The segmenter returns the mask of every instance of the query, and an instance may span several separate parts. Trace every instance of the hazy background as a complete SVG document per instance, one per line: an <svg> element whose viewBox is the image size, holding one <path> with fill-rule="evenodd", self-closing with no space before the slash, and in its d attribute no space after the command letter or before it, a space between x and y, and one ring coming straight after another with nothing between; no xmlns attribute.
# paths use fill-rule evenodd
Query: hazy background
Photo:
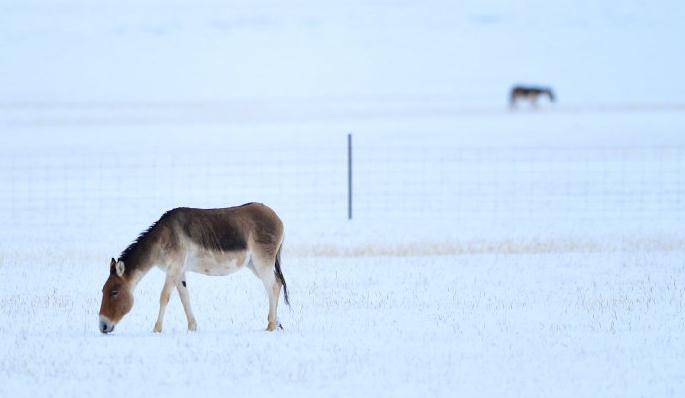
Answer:
<svg viewBox="0 0 685 398"><path fill-rule="evenodd" d="M684 100L682 29L685 7L678 1L537 1L511 2L501 1L425 2L391 1L288 2L196 1L41 1L3 1L0 17L0 38L4 54L0 60L0 84L3 104L48 102L246 101L305 102L304 106L331 101L384 103L405 101L500 105L506 96L508 87L515 82L551 84L557 89L563 104L640 103L676 103Z"/></svg>

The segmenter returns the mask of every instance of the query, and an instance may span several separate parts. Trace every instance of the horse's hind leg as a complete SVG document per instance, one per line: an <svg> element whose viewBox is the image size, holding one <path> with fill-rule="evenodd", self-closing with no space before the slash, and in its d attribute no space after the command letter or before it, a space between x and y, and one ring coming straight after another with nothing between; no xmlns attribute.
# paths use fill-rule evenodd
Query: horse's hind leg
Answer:
<svg viewBox="0 0 685 398"><path fill-rule="evenodd" d="M276 277L275 272L275 258L263 259L253 258L252 263L252 270L262 281L269 300L269 307L267 331L273 331L282 327L278 321L277 312L278 303L280 296L281 284Z"/></svg>
<svg viewBox="0 0 685 398"><path fill-rule="evenodd" d="M277 313L277 309L279 301L281 288L281 283L277 279L273 273L270 279L268 282L264 282L266 291L269 298L269 307L268 322L266 330L271 332L277 328L284 329L278 320Z"/></svg>

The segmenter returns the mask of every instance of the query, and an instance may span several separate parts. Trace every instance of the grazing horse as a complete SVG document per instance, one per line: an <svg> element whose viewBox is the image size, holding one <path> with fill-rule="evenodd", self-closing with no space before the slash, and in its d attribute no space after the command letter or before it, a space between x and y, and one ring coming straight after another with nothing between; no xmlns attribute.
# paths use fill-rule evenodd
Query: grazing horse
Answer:
<svg viewBox="0 0 685 398"><path fill-rule="evenodd" d="M543 96L547 96L551 102L555 102L555 97L553 92L551 88L547 87L518 86L517 86L515 86L511 89L510 96L510 107L513 108L516 106L517 100L521 99L529 101L535 108L537 104L538 97Z"/></svg>
<svg viewBox="0 0 685 398"><path fill-rule="evenodd" d="M264 284L269 301L268 324L266 330L271 331L283 327L278 323L277 308L282 286L284 293L284 301L289 305L287 288L280 266L280 255L283 239L283 223L272 209L260 203L249 203L237 207L209 209L178 208L167 212L123 251L117 260L111 259L110 274L102 290L103 294L99 317L99 330L103 333L112 332L115 326L133 307L133 292L140 279L155 265L167 273L161 294L159 313L153 332L161 332L165 310L173 289L178 291L188 322L188 330L195 331L197 324L190 305L185 272L194 272L210 275L226 275L247 266Z"/></svg>

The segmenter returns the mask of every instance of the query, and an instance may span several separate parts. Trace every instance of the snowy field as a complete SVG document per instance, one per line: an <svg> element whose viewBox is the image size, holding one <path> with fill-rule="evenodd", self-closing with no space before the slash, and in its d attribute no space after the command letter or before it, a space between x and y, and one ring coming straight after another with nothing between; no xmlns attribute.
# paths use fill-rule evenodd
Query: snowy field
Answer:
<svg viewBox="0 0 685 398"><path fill-rule="evenodd" d="M82 0L28 1L0 3L0 282L0 397L45 396L346 396L677 397L685 395L685 94L682 2L644 3L638 1L412 2L293 2L145 1L90 4ZM109 261L164 212L175 207L223 207L253 201L266 202L286 224L283 268L293 307L279 307L284 331L265 333L267 301L260 281L247 271L221 278L190 274L187 281L199 331L189 334L179 299L173 294L162 334L152 334L164 274L153 269L137 287L134 308L109 336L98 333L97 316ZM515 82L552 84L560 102L509 111L506 92ZM347 134L353 134L353 220L347 220Z"/></svg>
<svg viewBox="0 0 685 398"><path fill-rule="evenodd" d="M285 331L265 333L266 301L260 282L247 271L223 279L190 275L189 289L200 329L189 334L178 297L172 298L163 335L152 334L162 274L155 270L139 285L136 307L111 335L103 336L96 330L97 293L107 271L99 259L64 257L37 264L6 258L0 271L4 286L0 300L3 322L0 326L2 396L149 395L184 396L188 394L262 396L460 396L679 396L685 387L682 359L685 352L683 308L685 304L685 268L681 255L659 253L595 254L483 255L425 257L291 258L283 265L292 294L293 309L280 312ZM50 263L51 272L29 284L34 273L45 272L44 263Z"/></svg>

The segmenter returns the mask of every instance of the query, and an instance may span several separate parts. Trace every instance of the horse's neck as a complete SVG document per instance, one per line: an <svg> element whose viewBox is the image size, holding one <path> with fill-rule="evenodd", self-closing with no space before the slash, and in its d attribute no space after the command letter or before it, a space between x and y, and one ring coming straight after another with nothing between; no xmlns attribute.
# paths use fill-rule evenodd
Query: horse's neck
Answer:
<svg viewBox="0 0 685 398"><path fill-rule="evenodd" d="M154 264L158 262L158 250L153 250L153 253L145 253L143 252L150 249L150 247L137 246L132 254L133 263L127 265L126 270L128 280L134 288L143 277L153 268Z"/></svg>
<svg viewBox="0 0 685 398"><path fill-rule="evenodd" d="M131 286L131 290L135 289L138 284L143 277L148 273L141 270L137 269L131 272L131 275L128 276L128 281Z"/></svg>
<svg viewBox="0 0 685 398"><path fill-rule="evenodd" d="M131 289L133 290L144 276L149 272L153 265L152 264L148 265L146 264L145 266L141 266L133 269L127 279L131 285Z"/></svg>

